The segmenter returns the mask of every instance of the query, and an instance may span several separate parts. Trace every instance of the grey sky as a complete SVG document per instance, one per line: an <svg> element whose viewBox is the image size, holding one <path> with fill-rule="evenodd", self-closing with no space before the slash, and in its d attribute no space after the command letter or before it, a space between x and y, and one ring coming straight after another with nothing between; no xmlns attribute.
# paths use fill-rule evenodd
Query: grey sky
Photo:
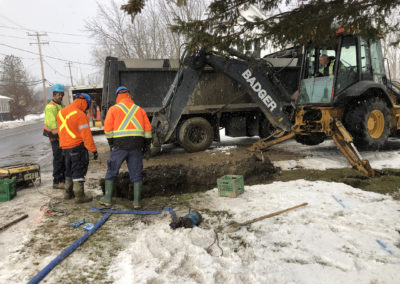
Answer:
<svg viewBox="0 0 400 284"><path fill-rule="evenodd" d="M30 74L36 79L41 79L40 67L37 44L29 45L37 42L36 37L28 36L27 32L33 33L37 31L41 33L47 32L47 36L40 37L42 42L49 42L49 45L42 45L42 52L45 60L44 67L45 77L49 82L47 86L57 83L70 84L70 77L67 62L72 61L72 75L75 83L79 76L83 76L86 80L87 76L98 71L98 67L79 63L91 63L90 50L94 43L85 30L85 20L92 18L96 15L97 5L95 0L0 0L0 58L12 54L22 58L25 66ZM109 4L109 0L98 2Z"/></svg>

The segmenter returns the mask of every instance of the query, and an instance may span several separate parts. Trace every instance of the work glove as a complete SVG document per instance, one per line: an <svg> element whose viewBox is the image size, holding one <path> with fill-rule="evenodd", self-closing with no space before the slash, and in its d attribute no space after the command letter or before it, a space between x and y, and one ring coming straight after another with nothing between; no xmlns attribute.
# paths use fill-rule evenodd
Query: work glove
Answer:
<svg viewBox="0 0 400 284"><path fill-rule="evenodd" d="M145 154L149 152L150 152L151 144L145 144L142 148L142 153Z"/></svg>
<svg viewBox="0 0 400 284"><path fill-rule="evenodd" d="M98 152L96 151L94 152L93 153L93 160L97 160L98 158Z"/></svg>

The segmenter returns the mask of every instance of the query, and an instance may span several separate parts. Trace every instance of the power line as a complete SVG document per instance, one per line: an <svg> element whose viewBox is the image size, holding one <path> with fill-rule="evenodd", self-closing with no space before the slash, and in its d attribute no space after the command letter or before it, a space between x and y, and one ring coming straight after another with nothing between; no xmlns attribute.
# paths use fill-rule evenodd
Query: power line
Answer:
<svg viewBox="0 0 400 284"><path fill-rule="evenodd" d="M20 58L20 59L29 60L36 60L39 58L35 57L37 58L24 58L26 57L14 56ZM0 55L7 56L13 55L11 54L0 53Z"/></svg>
<svg viewBox="0 0 400 284"><path fill-rule="evenodd" d="M56 34L72 36L87 37L89 36L82 34L69 33L65 33L49 31L41 31L45 33ZM23 28L9 27L11 26L0 25L0 28L5 28L10 29L23 31L28 32L36 32L36 31L29 29Z"/></svg>
<svg viewBox="0 0 400 284"><path fill-rule="evenodd" d="M66 78L69 78L69 76L67 76L59 72L53 67L45 60L43 60L55 73L62 76Z"/></svg>
<svg viewBox="0 0 400 284"><path fill-rule="evenodd" d="M21 37L8 35L0 34L0 36L5 37L13 38L26 40L30 40L31 39Z"/></svg>
<svg viewBox="0 0 400 284"><path fill-rule="evenodd" d="M82 45L80 44L89 45L97 45L96 43L82 42L75 42L65 41L51 40L48 42L53 43L69 44ZM22 37L15 36L9 35L0 34L1 37L15 38L17 39L26 40L30 40L30 39Z"/></svg>
<svg viewBox="0 0 400 284"><path fill-rule="evenodd" d="M77 61L68 60L55 57L44 55L42 56L48 58L49 58L62 61L65 62L69 62L86 65L95 66L100 66L100 65L88 63L85 63ZM6 44L0 43L0 45L4 46L18 50L29 53L36 55L40 55L39 54L34 52L19 48L12 46Z"/></svg>

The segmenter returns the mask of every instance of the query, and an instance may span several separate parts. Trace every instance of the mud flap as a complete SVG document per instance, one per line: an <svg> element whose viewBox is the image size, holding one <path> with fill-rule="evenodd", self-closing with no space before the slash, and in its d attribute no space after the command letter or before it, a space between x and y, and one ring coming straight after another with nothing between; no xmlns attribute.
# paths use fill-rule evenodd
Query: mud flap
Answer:
<svg viewBox="0 0 400 284"><path fill-rule="evenodd" d="M370 177L375 177L375 171L371 167L368 160L363 160L360 154L356 148L353 143L353 139L349 132L346 130L341 121L335 119L334 124L334 130L332 136L333 141L334 141L338 148L350 163L354 167L359 171L365 174Z"/></svg>

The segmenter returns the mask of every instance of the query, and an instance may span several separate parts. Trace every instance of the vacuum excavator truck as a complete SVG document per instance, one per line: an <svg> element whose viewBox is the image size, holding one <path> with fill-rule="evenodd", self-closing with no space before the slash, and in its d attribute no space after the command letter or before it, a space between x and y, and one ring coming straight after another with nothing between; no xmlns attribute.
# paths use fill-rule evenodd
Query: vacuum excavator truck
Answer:
<svg viewBox="0 0 400 284"><path fill-rule="evenodd" d="M174 80L164 100L162 109L153 116L152 122L154 147L158 147L172 135L177 123L205 65L209 65L215 70L226 75L243 86L268 119L264 122L275 129L274 134L255 143L249 150L256 151L263 151L272 145L293 138L300 143L308 145L316 145L323 142L327 137L331 137L341 152L355 168L369 176L374 176L374 171L367 160L363 160L357 149L380 150L390 134L395 134L400 127L400 94L398 89L385 74L384 62L380 42L367 40L357 35L349 34L339 31L329 47L303 47L300 76L295 100L287 91L277 76L276 71L267 60L250 58L233 50L230 52L230 56L223 56L213 52L202 50L191 56L186 57ZM195 127L185 129L187 137L200 137L205 134ZM329 66L322 66L322 57L328 58Z"/></svg>

